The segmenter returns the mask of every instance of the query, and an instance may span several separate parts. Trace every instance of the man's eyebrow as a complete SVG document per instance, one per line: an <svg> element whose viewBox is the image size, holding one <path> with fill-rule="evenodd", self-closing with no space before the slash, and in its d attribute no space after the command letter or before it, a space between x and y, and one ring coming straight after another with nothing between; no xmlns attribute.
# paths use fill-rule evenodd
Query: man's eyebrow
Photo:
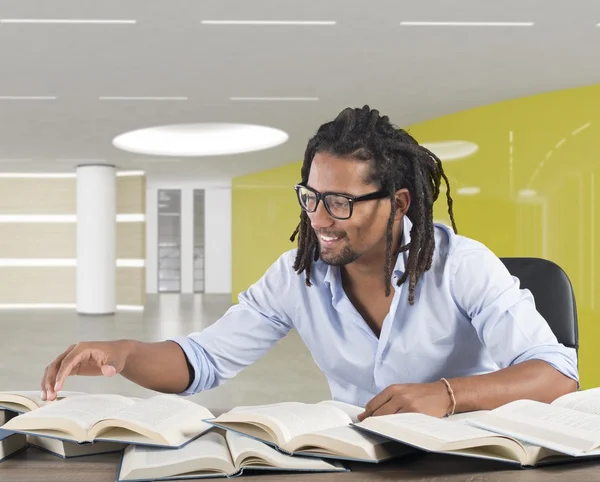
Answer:
<svg viewBox="0 0 600 482"><path fill-rule="evenodd" d="M305 186L320 194L328 193L337 194L353 197L357 197L360 195L357 195L345 192L339 191L319 191L307 183L306 182Z"/></svg>

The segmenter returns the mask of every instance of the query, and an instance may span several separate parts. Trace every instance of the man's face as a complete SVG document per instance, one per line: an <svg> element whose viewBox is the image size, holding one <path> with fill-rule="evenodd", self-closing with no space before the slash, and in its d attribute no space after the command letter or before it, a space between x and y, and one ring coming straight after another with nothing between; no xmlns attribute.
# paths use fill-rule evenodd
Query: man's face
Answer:
<svg viewBox="0 0 600 482"><path fill-rule="evenodd" d="M386 244L386 229L391 207L389 198L356 202L353 207L352 215L349 219L339 220L329 215L321 199L315 212L307 213L318 240L320 248L320 257L327 264L342 266L353 262L362 257L366 260L372 256L376 258L385 254ZM365 183L371 168L370 163L349 158L340 158L327 153L317 153L314 157L306 186L320 193L333 192L356 196L368 194L378 191L380 186Z"/></svg>

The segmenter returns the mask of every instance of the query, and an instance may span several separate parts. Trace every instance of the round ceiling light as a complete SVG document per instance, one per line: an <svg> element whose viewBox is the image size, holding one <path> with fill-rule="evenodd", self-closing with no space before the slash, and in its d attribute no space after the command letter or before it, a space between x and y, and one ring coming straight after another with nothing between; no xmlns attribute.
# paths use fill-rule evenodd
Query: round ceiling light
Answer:
<svg viewBox="0 0 600 482"><path fill-rule="evenodd" d="M479 187L474 186L472 187L464 187L457 189L457 193L460 195L470 196L477 195L482 191Z"/></svg>
<svg viewBox="0 0 600 482"><path fill-rule="evenodd" d="M150 155L184 157L211 156L234 154L264 150L285 143L289 137L287 133L278 129L259 125L223 123L193 123L153 127L133 131L117 136L113 141L113 145L119 149L134 153Z"/></svg>
<svg viewBox="0 0 600 482"><path fill-rule="evenodd" d="M538 194L537 193L535 190L531 189L523 189L518 192L520 197L534 197Z"/></svg>
<svg viewBox="0 0 600 482"><path fill-rule="evenodd" d="M478 152L479 148L477 144L467 141L456 140L452 141L436 142L425 143L421 144L435 154L441 161L451 161L468 157Z"/></svg>

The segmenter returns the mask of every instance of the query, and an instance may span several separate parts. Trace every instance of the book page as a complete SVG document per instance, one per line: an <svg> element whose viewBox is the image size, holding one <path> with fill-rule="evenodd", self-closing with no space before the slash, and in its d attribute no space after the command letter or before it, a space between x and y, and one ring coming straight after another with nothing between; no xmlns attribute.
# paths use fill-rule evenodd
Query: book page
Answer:
<svg viewBox="0 0 600 482"><path fill-rule="evenodd" d="M479 418L484 414L489 412L489 410L480 410L478 411L466 412L454 414L446 418L447 421L455 423L459 423L464 425L468 425L470 420L475 420Z"/></svg>
<svg viewBox="0 0 600 482"><path fill-rule="evenodd" d="M182 438L187 439L209 430L212 426L202 421L215 416L206 408L188 400L183 399L174 395L159 395L147 399L143 399L118 411L110 416L107 421L114 420L129 422L134 425L146 428L162 434L167 438L176 439L170 441L175 444Z"/></svg>
<svg viewBox="0 0 600 482"><path fill-rule="evenodd" d="M249 437L241 435L231 431L227 431L225 435L233 461L237 469L245 468L254 468L269 467L285 469L306 470L336 470L340 468L338 464L330 463L318 458L310 457L294 457L284 454L273 448L259 441Z"/></svg>
<svg viewBox="0 0 600 482"><path fill-rule="evenodd" d="M346 426L351 424L351 418L344 412L335 407L322 404L288 403L266 405L253 407L237 408L217 418L217 423L221 420L226 421L245 422L244 413L259 415L274 425L278 426L284 439L278 442L283 446L293 438L299 435L340 426Z"/></svg>
<svg viewBox="0 0 600 482"><path fill-rule="evenodd" d="M118 395L87 395L63 399L62 401L48 403L36 410L21 415L12 420L16 422L26 420L33 431L36 420L69 420L81 427L82 429L87 430L95 423L102 418L109 416L134 403L126 397ZM57 428L61 425L56 424Z"/></svg>
<svg viewBox="0 0 600 482"><path fill-rule="evenodd" d="M34 410L50 403L61 400L64 398L85 395L85 393L79 392L64 391L60 393L56 400L50 402L42 400L40 390L32 391L0 391L0 406L3 406L9 409L21 412Z"/></svg>
<svg viewBox="0 0 600 482"><path fill-rule="evenodd" d="M591 389L574 392L564 395L555 400L551 405L558 406L596 415L600 416L600 387Z"/></svg>
<svg viewBox="0 0 600 482"><path fill-rule="evenodd" d="M41 398L40 391L0 391L0 405L10 409L18 410L19 412L33 410L37 409L45 403Z"/></svg>
<svg viewBox="0 0 600 482"><path fill-rule="evenodd" d="M406 447L391 440L374 434L358 430L352 426L340 426L302 435L293 439L288 445L289 450L295 453L305 453L338 456L344 458L368 461L374 461L383 460L409 452Z"/></svg>
<svg viewBox="0 0 600 482"><path fill-rule="evenodd" d="M362 407L343 402L332 400L327 400L318 403L318 405L327 405L335 407L341 410L347 414L350 418L353 424L358 422L358 415L364 412L364 408Z"/></svg>
<svg viewBox="0 0 600 482"><path fill-rule="evenodd" d="M519 400L500 407L479 418L472 423L488 429L505 433L533 444L543 446L571 454L581 453L592 450L600 444L600 417L588 413L580 412L559 406L554 406L530 400Z"/></svg>
<svg viewBox="0 0 600 482"><path fill-rule="evenodd" d="M405 430L408 430L432 438L443 444L450 443L473 440L494 435L485 430L463 423L468 418L462 417L459 422L451 422L450 418L442 419L418 413L400 413L398 414L388 415L376 417L370 417L359 423L358 426L377 429L378 432L397 437L399 440L403 440Z"/></svg>
<svg viewBox="0 0 600 482"><path fill-rule="evenodd" d="M189 475L195 472L206 472L210 473L221 472L228 474L232 474L236 472L223 434L218 431L212 431L205 434L181 448L176 450L131 445L125 451L120 476L121 480L141 478L153 479L184 474Z"/></svg>

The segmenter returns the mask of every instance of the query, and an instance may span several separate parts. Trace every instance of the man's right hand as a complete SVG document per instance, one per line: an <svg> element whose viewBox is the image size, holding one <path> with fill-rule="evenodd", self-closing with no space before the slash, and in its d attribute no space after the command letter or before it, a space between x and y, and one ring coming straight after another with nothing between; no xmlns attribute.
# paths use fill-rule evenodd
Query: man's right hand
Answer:
<svg viewBox="0 0 600 482"><path fill-rule="evenodd" d="M63 388L66 378L71 375L90 376L113 376L122 372L131 349L131 344L124 340L105 342L83 342L71 346L46 367L41 384L41 396L43 400L54 400L59 392Z"/></svg>

